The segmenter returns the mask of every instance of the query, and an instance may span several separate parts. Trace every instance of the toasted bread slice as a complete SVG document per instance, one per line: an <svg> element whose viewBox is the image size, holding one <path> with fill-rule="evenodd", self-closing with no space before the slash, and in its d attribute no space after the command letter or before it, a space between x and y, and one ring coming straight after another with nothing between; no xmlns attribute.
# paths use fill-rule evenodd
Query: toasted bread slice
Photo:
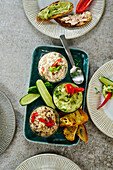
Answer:
<svg viewBox="0 0 113 170"><path fill-rule="evenodd" d="M74 113L69 114L61 118L60 119L60 126L62 127L69 126L73 126L83 124L88 121L88 118L87 113L86 113L82 110L80 109L78 110Z"/></svg>
<svg viewBox="0 0 113 170"><path fill-rule="evenodd" d="M59 17L54 20L59 23L61 25L65 27L79 27L84 25L88 22L91 21L92 17L92 13L90 11L86 11L81 14L76 14L65 16Z"/></svg>
<svg viewBox="0 0 113 170"><path fill-rule="evenodd" d="M67 14L72 11L74 6L73 5L71 2L65 1L64 1L58 1L54 2L48 6L40 10L40 11L37 16L37 21L45 21L57 18L58 17L62 16L66 14ZM52 6L53 4L54 6L54 7L58 5L59 2L61 3L66 2L64 3L69 3L70 4L70 8L68 9L66 10L68 11L62 12L61 11L57 14L53 14L53 12L52 14L53 10L51 10L48 8ZM41 18L40 15L42 11L46 10L47 9L48 10L46 14L50 14L48 15L51 16L47 18L47 15L45 17ZM60 10L64 10L65 6L64 5L64 8L62 4L62 9ZM55 10L57 10L56 8Z"/></svg>
<svg viewBox="0 0 113 170"><path fill-rule="evenodd" d="M65 127L63 130L63 134L64 134L66 139L70 141L74 141L76 132L77 132L78 126L78 125L70 127Z"/></svg>
<svg viewBox="0 0 113 170"><path fill-rule="evenodd" d="M80 109L76 111L75 114L76 119L76 123L79 125L83 124L88 121L88 118L87 113Z"/></svg>
<svg viewBox="0 0 113 170"><path fill-rule="evenodd" d="M75 113L70 113L72 114L69 114L61 118L60 119L60 125L61 127L68 126L75 126L76 124L75 117Z"/></svg>
<svg viewBox="0 0 113 170"><path fill-rule="evenodd" d="M88 137L86 129L84 125L79 125L77 131L77 135L81 138L79 139L83 140L86 144L88 140Z"/></svg>

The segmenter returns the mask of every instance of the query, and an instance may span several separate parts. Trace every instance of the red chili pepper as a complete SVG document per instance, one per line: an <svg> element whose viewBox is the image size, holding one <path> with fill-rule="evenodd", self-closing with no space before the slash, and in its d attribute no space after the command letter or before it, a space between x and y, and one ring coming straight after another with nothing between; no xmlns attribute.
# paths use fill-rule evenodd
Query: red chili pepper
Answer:
<svg viewBox="0 0 113 170"><path fill-rule="evenodd" d="M45 71L45 69L46 68L42 67L42 71Z"/></svg>
<svg viewBox="0 0 113 170"><path fill-rule="evenodd" d="M52 127L54 125L50 124L52 123L46 122L45 123L47 127Z"/></svg>
<svg viewBox="0 0 113 170"><path fill-rule="evenodd" d="M32 124L35 120L35 116L38 116L38 112L34 112L31 117L31 122Z"/></svg>
<svg viewBox="0 0 113 170"><path fill-rule="evenodd" d="M112 96L112 92L108 92L107 96L103 102L97 109L98 110L106 104L111 97Z"/></svg>
<svg viewBox="0 0 113 170"><path fill-rule="evenodd" d="M74 93L76 93L81 92L85 90L84 88L75 87L74 89Z"/></svg>
<svg viewBox="0 0 113 170"><path fill-rule="evenodd" d="M50 118L49 122L45 122L45 123L47 127L51 127L55 125L55 122L51 119Z"/></svg>
<svg viewBox="0 0 113 170"><path fill-rule="evenodd" d="M65 90L68 94L73 95L74 93L74 87L70 84L66 84L65 86Z"/></svg>
<svg viewBox="0 0 113 170"><path fill-rule="evenodd" d="M49 125L49 127L52 127L53 126L50 122Z"/></svg>
<svg viewBox="0 0 113 170"><path fill-rule="evenodd" d="M49 122L45 122L46 126L48 126Z"/></svg>
<svg viewBox="0 0 113 170"><path fill-rule="evenodd" d="M56 60L51 67L56 67L58 63L63 59L61 58L57 60Z"/></svg>
<svg viewBox="0 0 113 170"><path fill-rule="evenodd" d="M45 119L41 118L39 118L39 121L45 123Z"/></svg>
<svg viewBox="0 0 113 170"><path fill-rule="evenodd" d="M65 91L69 94L73 95L75 93L81 92L85 90L84 88L75 87L70 84L66 84L65 87Z"/></svg>
<svg viewBox="0 0 113 170"><path fill-rule="evenodd" d="M50 124L55 125L55 122L51 119L50 118L49 123L52 123Z"/></svg>
<svg viewBox="0 0 113 170"><path fill-rule="evenodd" d="M76 13L81 13L85 11L85 9L89 6L92 1L93 0L80 0L76 8Z"/></svg>
<svg viewBox="0 0 113 170"><path fill-rule="evenodd" d="M38 112L35 112L31 115L34 116L38 116Z"/></svg>
<svg viewBox="0 0 113 170"><path fill-rule="evenodd" d="M32 115L31 120L31 122L32 124L35 120L35 116Z"/></svg>

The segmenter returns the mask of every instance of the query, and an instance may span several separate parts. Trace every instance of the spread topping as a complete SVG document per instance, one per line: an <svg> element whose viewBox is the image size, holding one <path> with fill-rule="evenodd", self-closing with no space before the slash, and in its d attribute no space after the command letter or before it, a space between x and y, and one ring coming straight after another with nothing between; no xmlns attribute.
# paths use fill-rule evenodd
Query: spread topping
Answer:
<svg viewBox="0 0 113 170"><path fill-rule="evenodd" d="M30 126L32 131L37 133L39 137L40 136L44 136L44 137L52 135L57 129L58 127L57 123L58 119L56 114L54 110L53 109L46 106L46 107L44 106L40 106L42 107L39 107L32 112L30 118Z"/></svg>
<svg viewBox="0 0 113 170"><path fill-rule="evenodd" d="M70 23L72 26L78 24L79 22L83 22L88 21L88 20L91 16L91 12L87 11L85 12L84 12L81 14L67 15L69 16L64 17L63 16L60 20L66 23Z"/></svg>
<svg viewBox="0 0 113 170"><path fill-rule="evenodd" d="M39 12L38 17L41 19L48 19L53 16L56 15L68 12L70 9L72 5L70 2L64 1L59 1L58 3L54 3L50 5L46 8Z"/></svg>
<svg viewBox="0 0 113 170"><path fill-rule="evenodd" d="M76 85L72 83L68 84L69 83L62 83L64 84L60 84L55 90L53 94L53 98L54 102L58 109L64 112L73 112L78 109L81 105L83 100L83 96L81 91L83 91L83 89L82 88L78 88L78 86L76 86Z"/></svg>
<svg viewBox="0 0 113 170"><path fill-rule="evenodd" d="M51 82L56 82L64 78L68 70L68 64L64 56L59 53L55 52L51 52L49 53L48 53L43 56L42 57L39 62L38 67L39 72L42 77L47 80Z"/></svg>

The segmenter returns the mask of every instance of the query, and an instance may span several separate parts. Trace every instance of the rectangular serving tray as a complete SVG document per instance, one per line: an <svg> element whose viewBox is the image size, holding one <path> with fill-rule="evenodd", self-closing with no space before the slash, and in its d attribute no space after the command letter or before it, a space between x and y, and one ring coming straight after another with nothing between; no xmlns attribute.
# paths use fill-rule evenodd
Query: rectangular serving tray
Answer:
<svg viewBox="0 0 113 170"><path fill-rule="evenodd" d="M25 121L24 126L24 135L26 139L32 142L49 144L66 145L68 146L77 145L79 141L79 138L76 134L75 138L76 139L72 142L66 140L64 135L63 134L63 128L59 127L57 133L47 138L36 136L31 130L29 124L29 118L32 111L39 106L44 105L45 105L41 97L35 101L27 106L26 109ZM60 82L73 82L71 79L69 72L71 65L65 52L63 47L53 46L38 46L34 51L33 53L32 60L31 74L30 78L29 87L37 85L36 84L37 79L41 79L40 74L39 76L37 67L39 59L45 54L53 51L58 52L65 56L68 62L69 70L68 68L68 73L64 80ZM85 103L85 99L87 87L88 70L89 66L89 58L87 53L82 50L78 49L71 48L70 50L75 62L75 66L77 63L78 65L83 71L85 78L85 80L83 84L78 87L84 87L85 89L84 93L82 94L84 95L83 100L83 108L84 110ZM54 86L58 85L58 83L54 83ZM79 62L76 61L79 60Z"/></svg>

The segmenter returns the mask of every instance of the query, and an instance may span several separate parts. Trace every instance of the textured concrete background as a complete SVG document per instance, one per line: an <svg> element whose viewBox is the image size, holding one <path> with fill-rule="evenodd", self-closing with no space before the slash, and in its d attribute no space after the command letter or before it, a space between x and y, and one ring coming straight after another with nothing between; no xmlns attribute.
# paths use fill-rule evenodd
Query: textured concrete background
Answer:
<svg viewBox="0 0 113 170"><path fill-rule="evenodd" d="M13 104L16 116L16 124L17 122L16 132L13 140L11 144L8 148L0 157L0 170L13 170L23 161L32 156L42 153L56 153L64 156L72 160L79 165L82 170L94 170L103 169L109 170L113 169L113 139L106 136L97 129L90 119L86 125L89 139L87 144L81 141L77 146L69 147L62 147L31 143L26 140L23 135L23 126L25 110L25 107L21 107L19 104L19 100L22 96L26 94L29 82L30 71L31 67L31 59L34 48L40 45L61 45L60 41L48 37L43 35L34 28L29 22L25 16L21 0L0 0L0 89L5 92L10 99ZM90 58L90 68L89 79L100 66L111 59L113 59L113 0L106 0L106 5L104 13L102 18L95 28L85 35L79 38L72 40L68 41L70 47L83 49L89 54Z"/></svg>

